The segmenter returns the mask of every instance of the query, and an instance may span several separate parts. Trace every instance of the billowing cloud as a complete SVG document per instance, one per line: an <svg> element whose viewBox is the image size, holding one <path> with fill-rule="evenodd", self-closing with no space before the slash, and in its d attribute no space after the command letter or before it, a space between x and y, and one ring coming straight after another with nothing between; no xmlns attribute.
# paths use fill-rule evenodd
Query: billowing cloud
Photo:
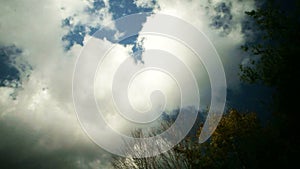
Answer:
<svg viewBox="0 0 300 169"><path fill-rule="evenodd" d="M4 53L12 62L8 63L18 71L18 78L9 79L0 88L0 132L1 136L0 145L0 166L4 164L8 168L20 168L19 165L28 168L88 168L95 168L108 165L109 154L98 148L86 137L79 124L74 109L72 99L72 79L76 58L87 41L97 29L102 28L118 17L140 11L151 11L164 13L178 17L193 25L205 33L215 46L221 57L226 71L229 87L233 88L240 85L236 75L238 70L239 58L239 46L244 41L242 31L243 11L253 9L254 3L250 1L242 2L238 0L224 1L219 0L207 1L183 1L159 0L155 3L151 0L136 0L131 2L131 9L126 6L121 7L117 2L106 0L102 1L96 0L19 0L1 1L0 10L0 45L2 51L7 51L12 45L15 51ZM117 42L124 32L118 30L118 25L111 24L106 28L109 36L103 37L97 37L99 41L110 45ZM130 43L116 44L120 56L131 57L128 53L132 50L134 38ZM118 130L128 124L112 113L106 116ZM120 62L119 58L113 58L110 64L114 65ZM147 106L148 103L139 103L139 98L131 101L138 105L142 104ZM155 39L145 39L144 44L146 46ZM109 79L110 73L105 73L102 78ZM98 94L103 97L107 94L103 90ZM107 66L106 72L112 71L113 67ZM184 49L178 48L177 52L185 53ZM12 85L20 82L20 86ZM137 91L131 91L138 96ZM138 106L141 110L146 107ZM107 50L104 46L101 50ZM103 88L109 87L103 84ZM136 39L141 40L141 36Z"/></svg>
<svg viewBox="0 0 300 169"><path fill-rule="evenodd" d="M21 87L15 88L10 85L1 88L1 109L0 116L1 140L0 144L1 154L1 164L8 168L19 168L24 165L28 168L45 168L49 167L58 168L93 168L108 164L105 159L108 154L95 146L85 135L78 122L74 111L71 92L72 82L72 75L77 53L76 47L71 51L66 52L64 43L61 38L71 30L62 27L62 22L64 13L61 12L60 3L68 3L67 15L83 17L78 19L85 23L89 22L89 18L85 19L86 13L84 9L89 4L79 1L41 1L32 0L28 1L9 1L1 2L0 33L0 46L13 46L21 51L15 59L11 66L15 67L21 72L22 65L29 64L30 69L22 70L28 73L21 73L19 79L22 84ZM73 22L80 22L76 20Z"/></svg>

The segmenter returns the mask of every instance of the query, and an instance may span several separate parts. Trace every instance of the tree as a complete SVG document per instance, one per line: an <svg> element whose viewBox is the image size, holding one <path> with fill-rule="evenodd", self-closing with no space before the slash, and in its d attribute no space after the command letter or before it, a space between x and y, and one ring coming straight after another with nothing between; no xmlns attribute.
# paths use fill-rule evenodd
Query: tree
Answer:
<svg viewBox="0 0 300 169"><path fill-rule="evenodd" d="M298 125L298 105L298 87L300 86L298 78L300 75L298 57L300 50L299 46L300 42L300 14L299 10L300 5L300 1L290 1L287 7L282 7L284 4L277 1L267 1L267 3L262 5L259 9L245 12L254 23L251 27L252 32L254 32L254 36L250 37L242 49L250 53L251 57L249 63L245 65L241 65L241 79L247 82L254 83L261 83L275 88L274 101L273 105L274 109L273 116L269 124L271 130L278 140L270 140L270 144L274 146L282 155L276 154L278 160L283 164L287 165L291 163L296 163L297 159L295 159L299 153L299 137L298 132L296 129Z"/></svg>
<svg viewBox="0 0 300 169"><path fill-rule="evenodd" d="M263 141L267 138L271 138L268 130L265 130L260 124L255 113L241 113L235 110L230 110L221 120L216 130L208 141L202 144L199 144L197 139L201 131L201 126L196 135L190 135L182 141L171 150L167 152L151 158L134 158L126 157L128 158L116 157L112 163L117 169L132 168L138 169L145 168L153 169L160 168L184 168L188 169L199 168L260 168L263 166L268 167L272 166L273 159L266 161L266 157L263 157L269 153L264 152L264 147L270 143ZM136 136L142 137L142 133L139 131L135 131L133 135Z"/></svg>
<svg viewBox="0 0 300 169"><path fill-rule="evenodd" d="M299 84L297 78L300 74L298 67L297 57L300 51L299 45L300 43L300 19L299 10L291 11L285 11L277 6L276 4L268 1L268 3L255 11L246 12L246 13L254 23L251 27L251 29L254 34L242 47L242 49L250 53L251 57L248 64L240 65L241 71L241 79L246 82L255 83L261 83L276 88L278 92L276 96L276 111L289 110L295 110L296 106L290 103L294 103L290 96L296 96L294 90L298 88ZM300 7L298 2L295 4L289 4L292 5Z"/></svg>

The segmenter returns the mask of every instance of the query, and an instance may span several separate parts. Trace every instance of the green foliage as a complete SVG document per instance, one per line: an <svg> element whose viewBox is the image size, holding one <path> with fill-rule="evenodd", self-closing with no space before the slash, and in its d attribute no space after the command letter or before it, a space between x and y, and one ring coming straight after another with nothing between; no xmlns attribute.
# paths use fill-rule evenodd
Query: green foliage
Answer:
<svg viewBox="0 0 300 169"><path fill-rule="evenodd" d="M269 2L266 6L255 11L245 12L255 23L252 28L253 32L258 32L255 36L254 40L250 40L241 48L251 55L250 64L240 65L241 73L241 79L246 82L254 83L258 82L275 88L277 91L274 97L274 110L286 114L287 123L290 123L289 130L296 128L295 114L298 110L297 109L298 100L293 98L298 98L297 89L300 85L298 78L300 75L298 57L300 53L300 46L299 48L300 40L300 14L299 10L295 10L285 11L274 3ZM290 6L299 6L300 2L294 1L294 4L290 4Z"/></svg>
<svg viewBox="0 0 300 169"><path fill-rule="evenodd" d="M269 6L264 9L258 9L255 11L246 12L246 14L252 18L255 22L258 29L259 34L256 36L260 36L263 38L254 42L248 41L242 48L243 50L250 53L253 57L252 61L254 61L249 65L241 65L242 76L241 76L242 80L252 83L258 82L259 81L267 85L272 86L279 88L284 85L286 85L287 80L291 80L291 75L295 75L294 69L296 70L295 56L297 56L300 51L298 45L300 36L299 31L300 25L298 19L293 16L295 15L288 14L275 7L273 4L269 4Z"/></svg>
<svg viewBox="0 0 300 169"><path fill-rule="evenodd" d="M255 23L252 28L253 32L257 32L255 40L247 41L245 45L240 48L251 55L250 61L254 61L249 64L240 66L241 72L241 79L247 82L254 83L258 82L275 88L276 92L273 97L275 102L273 103L274 112L268 128L269 133L265 134L269 136L264 139L270 141L265 144L266 151L265 160L273 159L274 163L279 164L285 168L297 162L296 156L299 154L299 137L297 129L298 127L298 91L300 84L298 78L300 75L298 57L300 53L300 13L299 9L300 5L300 1L291 1L290 8L295 7L294 9L288 10L273 2L269 1L266 5L254 11L245 12Z"/></svg>

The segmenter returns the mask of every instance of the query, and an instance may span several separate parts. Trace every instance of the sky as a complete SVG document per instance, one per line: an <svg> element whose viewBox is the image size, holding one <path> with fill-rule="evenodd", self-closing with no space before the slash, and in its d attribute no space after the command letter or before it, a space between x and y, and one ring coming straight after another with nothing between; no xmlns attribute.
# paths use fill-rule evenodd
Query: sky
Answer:
<svg viewBox="0 0 300 169"><path fill-rule="evenodd" d="M123 27L129 27L137 32L144 32L159 13L179 18L202 32L209 40L215 48L223 65L226 77L227 93L226 108L236 108L247 111L263 112L267 109L260 104L261 100L268 100L269 89L261 86L250 86L242 83L237 75L239 71L239 64L247 64L247 54L239 49L251 32L244 27L245 19L244 11L255 9L255 2L250 0L243 1L237 0L192 0L188 1L176 0L48 0L41 1L34 0L1 0L0 11L0 132L0 168L57 168L110 168L111 154L100 148L91 141L84 132L78 120L72 96L72 83L76 66L81 65L86 70L96 64L92 62L85 63L85 58L97 54L104 54L113 46L112 50L107 54L95 76L96 101L105 108L104 115L110 126L115 130L126 133L136 126L121 118L110 99L114 73L120 71L114 90L116 95L122 93L130 79L124 79L132 71L154 62L171 61L164 58L155 57L143 52L149 49L157 49L166 51L171 54L176 55L176 59L185 64L195 75L201 97L200 109L204 109L209 105L211 97L209 78L204 66L193 59L194 55L178 42L166 37L140 34L121 40L128 34ZM156 110L156 105L161 106L161 101L148 99L152 91L159 90L164 91L164 96L168 98L164 108L167 112L179 107L178 85L170 76L154 70L136 76L128 90L130 103L139 111ZM124 25L116 21L122 17L141 12L148 12L144 16ZM79 77L81 83L89 88L92 82L85 80L86 75L82 73ZM119 71L119 67L126 61L128 70ZM188 83L184 83L188 93L195 90ZM104 136L110 138L110 132L102 125ZM179 72L175 77L183 79L185 74ZM124 99L120 99L119 104L126 106L128 102L123 103ZM194 105L193 101L187 101L190 105ZM261 113L262 118L268 115ZM248 107L243 107L246 102Z"/></svg>

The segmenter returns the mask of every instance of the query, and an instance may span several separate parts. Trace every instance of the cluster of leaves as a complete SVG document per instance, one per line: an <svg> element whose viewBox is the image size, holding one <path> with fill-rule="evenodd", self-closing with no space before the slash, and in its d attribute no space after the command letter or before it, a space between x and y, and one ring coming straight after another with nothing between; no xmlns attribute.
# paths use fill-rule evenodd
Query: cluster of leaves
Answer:
<svg viewBox="0 0 300 169"><path fill-rule="evenodd" d="M177 145L174 149L175 152L183 155L190 169L197 168L260 168L262 165L262 161L260 161L258 156L262 155L260 151L264 143L261 138L264 137L264 128L260 124L255 113L241 113L235 110L231 110L223 117L218 126L216 130L211 137L210 140L202 144L197 144L196 139L188 137L181 143ZM201 131L200 127L198 134L199 135Z"/></svg>
<svg viewBox="0 0 300 169"><path fill-rule="evenodd" d="M248 40L242 48L244 51L249 52L252 57L249 63L240 66L241 72L241 79L247 82L254 83L258 82L272 87L276 88L278 92L275 98L276 111L283 111L292 112L296 106L290 103L295 99L287 99L290 98L297 98L294 91L298 88L299 82L297 79L300 75L298 67L297 57L300 53L300 49L298 46L300 43L300 25L299 10L295 10L287 11L273 3L268 1L268 3L259 9L251 11L246 13L255 24L252 28L256 34L252 35L252 39ZM300 7L300 3L295 2L294 6Z"/></svg>
<svg viewBox="0 0 300 169"><path fill-rule="evenodd" d="M283 154L276 157L280 161L286 161L283 163L296 163L296 157L299 153L299 135L297 134L298 114L297 116L298 108L298 88L300 85L298 78L300 75L298 57L300 50L299 46L300 42L300 13L299 9L300 5L300 1L290 1L289 7L284 7L277 1L268 1L259 9L245 13L253 20L255 24L253 32L259 32L253 40L248 41L242 48L244 51L249 52L252 57L249 65L241 65L241 79L247 82L254 83L258 82L275 88L276 92L273 97L274 101L273 105L274 111L270 124L275 132L278 140L270 140L270 144L277 144L272 148L275 148ZM270 157L275 157L270 153L273 151L269 150Z"/></svg>
<svg viewBox="0 0 300 169"><path fill-rule="evenodd" d="M263 8L255 10L245 13L257 24L252 28L257 28L257 31L253 30L253 32L258 32L255 36L259 36L263 38L254 38L246 43L242 48L242 49L251 53L254 58L250 63L255 66L241 65L242 74L241 78L245 81L252 83L259 81L267 85L278 87L286 84L287 80L291 80L291 75L294 75L300 72L295 72L296 69L295 60L300 51L298 45L300 41L300 31L299 33L300 26L299 13L296 11L292 13L288 13L282 10L273 3L268 3ZM255 56L258 56L258 60Z"/></svg>
<svg viewBox="0 0 300 169"><path fill-rule="evenodd" d="M279 160L281 156L280 147L276 150L272 147L280 145L276 140L280 141L277 132L272 130L272 127L262 127L255 113L241 113L235 110L231 110L221 120L218 127L211 137L210 140L202 144L198 144L198 137L201 131L201 126L199 129L197 134L188 136L171 150L154 157L144 158L133 158L129 157L125 158L120 157L116 157L112 163L115 168L122 169L129 168L140 169L144 168L153 169L173 169L177 168L183 169L206 168L249 168L278 167L278 163L274 162L274 159ZM133 135L135 136L142 137L141 132L136 131ZM155 135L155 132L151 134Z"/></svg>

